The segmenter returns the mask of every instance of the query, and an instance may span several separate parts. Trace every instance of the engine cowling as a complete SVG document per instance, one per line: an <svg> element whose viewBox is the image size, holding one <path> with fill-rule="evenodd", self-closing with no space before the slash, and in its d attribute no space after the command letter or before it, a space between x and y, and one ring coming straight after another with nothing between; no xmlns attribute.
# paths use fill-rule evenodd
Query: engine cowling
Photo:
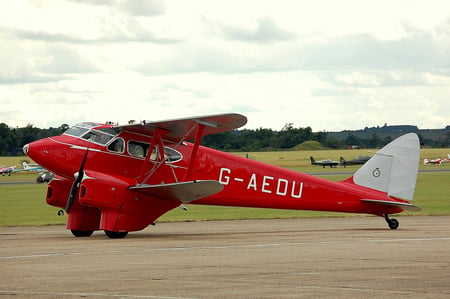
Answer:
<svg viewBox="0 0 450 299"><path fill-rule="evenodd" d="M72 181L59 176L55 176L55 177L48 185L46 200L47 204L53 206L61 208L65 208L66 204L72 184Z"/></svg>

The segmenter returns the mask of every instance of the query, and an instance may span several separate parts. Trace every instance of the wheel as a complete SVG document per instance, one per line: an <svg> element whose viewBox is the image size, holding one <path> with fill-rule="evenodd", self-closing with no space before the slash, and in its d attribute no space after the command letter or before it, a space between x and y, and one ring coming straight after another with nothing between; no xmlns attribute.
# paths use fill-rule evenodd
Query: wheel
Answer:
<svg viewBox="0 0 450 299"><path fill-rule="evenodd" d="M399 223L398 220L394 219L390 219L388 223L390 229L397 229L399 227Z"/></svg>
<svg viewBox="0 0 450 299"><path fill-rule="evenodd" d="M124 231L119 232L104 230L105 234L110 238L115 239L123 238L127 236L128 232Z"/></svg>
<svg viewBox="0 0 450 299"><path fill-rule="evenodd" d="M93 231L89 231L75 230L71 230L72 234L76 237L88 237L92 235L93 233Z"/></svg>

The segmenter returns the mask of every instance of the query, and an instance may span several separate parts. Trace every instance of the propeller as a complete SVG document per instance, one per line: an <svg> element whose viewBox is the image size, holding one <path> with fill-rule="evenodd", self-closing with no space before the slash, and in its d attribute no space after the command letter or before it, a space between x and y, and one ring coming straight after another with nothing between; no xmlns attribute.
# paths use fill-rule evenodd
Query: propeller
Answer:
<svg viewBox="0 0 450 299"><path fill-rule="evenodd" d="M72 206L74 200L76 196L80 185L84 176L84 166L88 155L89 149L88 147L82 161L79 169L78 174L75 174L76 177L72 185L70 193L67 202L66 207L65 209L68 214Z"/></svg>

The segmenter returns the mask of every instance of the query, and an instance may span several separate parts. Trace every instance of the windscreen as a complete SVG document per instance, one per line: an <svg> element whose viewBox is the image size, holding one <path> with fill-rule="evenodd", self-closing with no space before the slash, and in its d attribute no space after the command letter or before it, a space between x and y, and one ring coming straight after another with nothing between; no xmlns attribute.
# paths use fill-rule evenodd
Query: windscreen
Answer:
<svg viewBox="0 0 450 299"><path fill-rule="evenodd" d="M80 137L87 140L98 144L105 145L115 137L119 133L110 128L104 128L94 129L92 128L97 127L101 124L93 123L80 123L70 128L64 132L64 134L76 137Z"/></svg>

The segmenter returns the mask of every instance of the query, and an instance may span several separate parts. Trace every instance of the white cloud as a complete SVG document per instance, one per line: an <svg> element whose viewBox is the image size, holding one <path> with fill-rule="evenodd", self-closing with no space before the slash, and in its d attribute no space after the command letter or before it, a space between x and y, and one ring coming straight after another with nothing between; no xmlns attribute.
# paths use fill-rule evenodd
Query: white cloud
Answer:
<svg viewBox="0 0 450 299"><path fill-rule="evenodd" d="M12 126L21 126L30 123L42 127L85 121L117 121L124 123L131 119L163 119L228 112L238 112L249 116L248 128L268 127L279 130L288 122L301 127L311 126L313 131L355 129L384 124L410 124L425 128L441 128L450 124L450 107L447 102L450 95L450 4L445 1L378 1L369 3L354 0L305 2L301 1L183 1L179 0L157 1L18 1L0 5L0 65L0 121Z"/></svg>

